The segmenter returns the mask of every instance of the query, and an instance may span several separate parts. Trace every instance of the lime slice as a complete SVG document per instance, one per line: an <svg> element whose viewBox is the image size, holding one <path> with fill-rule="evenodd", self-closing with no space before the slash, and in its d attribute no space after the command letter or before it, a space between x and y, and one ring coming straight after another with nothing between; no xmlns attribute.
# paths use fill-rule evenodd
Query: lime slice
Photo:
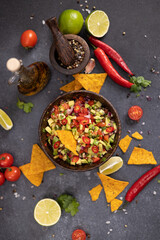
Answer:
<svg viewBox="0 0 160 240"><path fill-rule="evenodd" d="M13 123L9 116L1 109L0 110L0 124L5 130L9 130L13 127Z"/></svg>
<svg viewBox="0 0 160 240"><path fill-rule="evenodd" d="M109 19L107 15L104 11L99 10L95 10L97 11L94 11L89 15L88 16L86 19L85 24L87 29L90 34L96 37L103 37L108 31L110 23Z"/></svg>
<svg viewBox="0 0 160 240"><path fill-rule="evenodd" d="M35 207L34 212L34 218L40 225L45 226L50 226L55 224L59 221L61 214L61 209L59 205L56 201L52 199L47 198L39 201Z"/></svg>
<svg viewBox="0 0 160 240"><path fill-rule="evenodd" d="M109 160L99 167L99 172L105 174L103 175L108 175L113 173L117 171L123 166L123 162L122 158L121 158L117 156L113 156L115 157L111 157Z"/></svg>

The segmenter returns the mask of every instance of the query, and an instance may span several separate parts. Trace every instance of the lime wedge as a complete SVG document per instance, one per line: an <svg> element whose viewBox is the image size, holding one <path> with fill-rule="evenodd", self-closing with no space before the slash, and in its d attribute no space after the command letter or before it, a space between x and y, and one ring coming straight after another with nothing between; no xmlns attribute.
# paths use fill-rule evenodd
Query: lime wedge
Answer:
<svg viewBox="0 0 160 240"><path fill-rule="evenodd" d="M0 124L5 130L9 130L13 127L13 123L9 116L1 109L0 110Z"/></svg>
<svg viewBox="0 0 160 240"><path fill-rule="evenodd" d="M113 156L115 157L111 157L109 160L99 167L99 172L105 174L103 175L108 175L113 173L117 171L123 166L123 162L122 158L121 158L117 156Z"/></svg>
<svg viewBox="0 0 160 240"><path fill-rule="evenodd" d="M39 201L35 207L34 212L34 218L40 225L45 226L50 226L55 224L59 221L61 214L61 209L59 205L56 201L52 199L47 198Z"/></svg>
<svg viewBox="0 0 160 240"><path fill-rule="evenodd" d="M99 10L95 10L97 11L93 11L90 15L89 14L85 21L85 24L87 29L89 33L95 37L102 37L108 32L110 23L109 19L107 15L104 11Z"/></svg>

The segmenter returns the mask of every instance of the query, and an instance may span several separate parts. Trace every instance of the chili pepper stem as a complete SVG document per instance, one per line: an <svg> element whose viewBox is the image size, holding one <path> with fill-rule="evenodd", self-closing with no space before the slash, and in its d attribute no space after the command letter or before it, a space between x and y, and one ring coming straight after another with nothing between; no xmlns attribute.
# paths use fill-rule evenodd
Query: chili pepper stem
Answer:
<svg viewBox="0 0 160 240"><path fill-rule="evenodd" d="M95 50L98 48L94 45L90 43L89 43L93 48Z"/></svg>
<svg viewBox="0 0 160 240"><path fill-rule="evenodd" d="M129 202L125 200L121 206L118 210L123 210L125 206L126 207L129 203Z"/></svg>

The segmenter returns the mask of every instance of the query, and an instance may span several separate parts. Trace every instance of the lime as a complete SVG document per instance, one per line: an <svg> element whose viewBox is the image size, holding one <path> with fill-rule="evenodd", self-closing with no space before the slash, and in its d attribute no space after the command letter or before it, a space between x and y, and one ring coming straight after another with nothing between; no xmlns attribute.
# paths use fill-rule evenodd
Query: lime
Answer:
<svg viewBox="0 0 160 240"><path fill-rule="evenodd" d="M104 11L99 10L95 10L97 11L93 11L90 15L89 14L85 21L85 24L87 29L90 34L96 37L103 37L108 31L110 23L109 19L107 15Z"/></svg>
<svg viewBox="0 0 160 240"><path fill-rule="evenodd" d="M34 211L34 217L35 219L40 225L45 226L50 226L55 224L59 221L61 214L61 209L59 205L56 201L52 199L47 198L39 201L36 205Z"/></svg>
<svg viewBox="0 0 160 240"><path fill-rule="evenodd" d="M122 158L121 158L117 156L113 156L115 157L111 157L109 160L99 167L99 172L104 174L107 175L111 174L117 171L123 166L123 162Z"/></svg>
<svg viewBox="0 0 160 240"><path fill-rule="evenodd" d="M79 11L71 9L66 9L68 10L63 11L59 17L58 22L58 23L60 30L63 34L78 34L81 30L83 26L83 22L84 22L82 14Z"/></svg>
<svg viewBox="0 0 160 240"><path fill-rule="evenodd" d="M13 127L13 123L9 116L1 109L0 110L0 124L5 130L9 130Z"/></svg>

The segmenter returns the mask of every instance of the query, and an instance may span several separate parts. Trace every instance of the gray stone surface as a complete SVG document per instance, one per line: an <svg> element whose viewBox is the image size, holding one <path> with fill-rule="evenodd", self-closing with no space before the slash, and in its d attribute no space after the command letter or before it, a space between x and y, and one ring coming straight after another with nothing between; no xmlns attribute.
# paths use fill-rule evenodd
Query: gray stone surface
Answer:
<svg viewBox="0 0 160 240"><path fill-rule="evenodd" d="M97 202L92 202L87 191L100 183L96 173L98 169L84 173L73 173L58 167L54 170L44 173L44 180L40 187L33 187L23 175L13 186L9 181L0 187L0 195L4 198L0 201L0 205L3 209L0 213L0 240L52 240L70 240L73 229L82 228L91 235L91 240L158 240L160 233L160 220L159 216L160 202L160 194L158 181L159 175L151 182L127 208L127 215L123 210L113 214L107 206L103 190ZM72 77L67 77L59 73L51 67L48 55L52 39L51 34L47 26L41 22L52 16L58 17L65 8L73 8L81 11L85 19L87 12L81 10L85 8L85 0L80 0L82 7L74 0L61 1L51 0L5 1L1 0L0 15L0 29L1 37L0 51L1 55L0 66L0 108L4 109L10 116L14 123L13 129L8 132L0 128L0 153L9 152L14 155L15 165L19 166L30 161L31 150L34 143L39 143L38 132L38 126L41 115L46 106L61 93L59 88L67 82L71 81ZM160 121L159 100L160 90L159 75L149 72L152 67L159 71L160 54L159 50L160 42L160 33L159 29L160 17L160 0L137 0L133 1L123 0L114 0L110 1L100 0L88 0L89 10L95 5L97 9L102 9L108 14L111 23L109 31L103 40L117 50L126 61L128 65L135 74L145 76L146 79L152 80L152 87L140 93L140 98L133 94L127 99L128 90L116 84L108 77L101 91L102 95L112 102L119 114L122 125L122 137L126 135L128 130L132 131L142 131L144 138L141 144L143 148L153 151L155 158L159 164ZM6 61L11 57L16 57L23 60L25 66L33 62L42 60L49 64L52 71L52 76L51 80L44 90L37 95L30 97L19 95L16 85L8 86L7 81L10 75L5 66ZM74 218L63 212L60 221L53 227L44 228L37 224L33 217L33 211L36 204L40 199L47 197L55 198L65 192L72 194L77 198L80 203L79 212ZM133 139L126 154L122 154L119 148L116 152L124 159L124 166L116 173L111 176L131 183L120 196L124 197L127 189L144 173L153 166L127 166L127 161L134 146L139 145L138 141ZM34 29L38 36L38 43L34 49L26 51L20 44L20 36L25 29ZM137 123L132 124L127 117L127 111L131 105L140 105L144 112L143 118ZM33 111L27 115L16 107L17 97L24 101L31 101L34 105ZM103 72L100 64L96 61L95 73ZM113 64L123 77L128 77L114 62ZM20 196L16 199L13 193L14 188ZM147 101L146 95L153 97L151 101ZM34 19L29 18L34 13ZM94 57L92 49L90 56ZM35 194L36 200L32 199ZM121 34L126 31L126 35ZM61 177L60 173L65 173ZM110 220L110 224L105 223ZM157 194L153 195L154 190Z"/></svg>

